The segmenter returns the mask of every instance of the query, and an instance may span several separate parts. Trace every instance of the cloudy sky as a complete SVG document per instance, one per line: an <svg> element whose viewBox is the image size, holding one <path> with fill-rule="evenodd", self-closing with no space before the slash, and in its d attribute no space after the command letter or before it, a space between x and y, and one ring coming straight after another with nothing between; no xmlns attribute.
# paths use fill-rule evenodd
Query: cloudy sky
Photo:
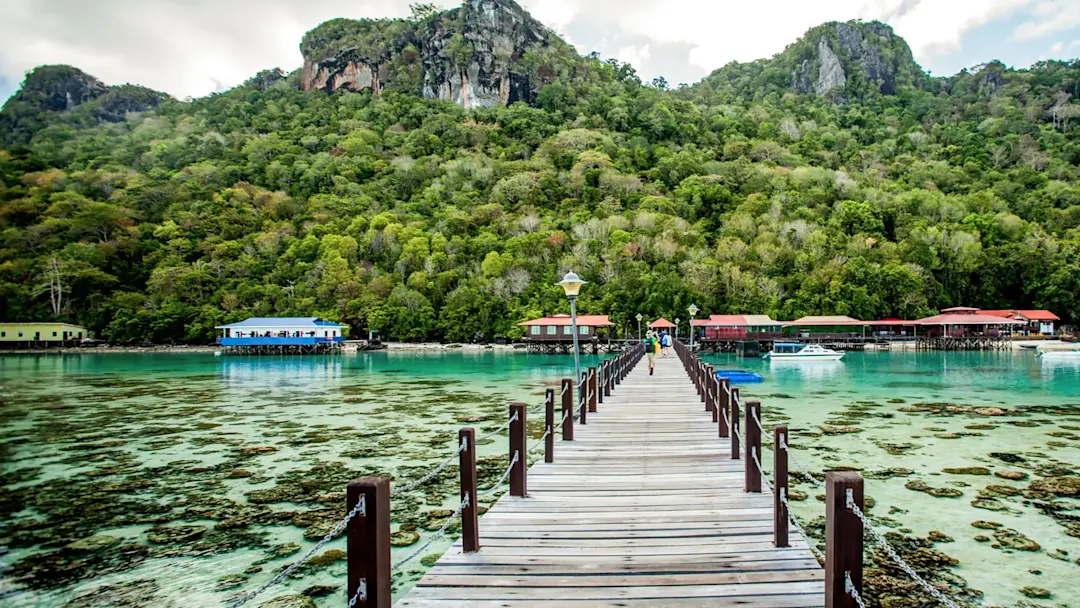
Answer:
<svg viewBox="0 0 1080 608"><path fill-rule="evenodd" d="M661 74L672 84L696 81L729 61L748 61L776 54L811 27L830 20L877 19L887 22L910 43L917 61L934 75L950 75L963 68L997 58L1011 66L1026 67L1042 58L1080 58L1080 0L519 0L533 15L563 35L583 53L594 51L632 63L645 80ZM164 91L177 97L198 96L235 86L261 69L278 66L289 72L302 64L298 44L305 31L332 17L382 17L407 15L409 0L1 0L0 5L0 101L12 95L28 70L40 64L63 63L74 65L110 84L133 83ZM436 0L440 6L455 7L461 0Z"/></svg>

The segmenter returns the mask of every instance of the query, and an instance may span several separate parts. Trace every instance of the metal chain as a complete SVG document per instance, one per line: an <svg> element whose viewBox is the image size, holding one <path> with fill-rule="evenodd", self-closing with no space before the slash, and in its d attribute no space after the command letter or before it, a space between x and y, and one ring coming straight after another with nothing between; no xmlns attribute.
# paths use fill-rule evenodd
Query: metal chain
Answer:
<svg viewBox="0 0 1080 608"><path fill-rule="evenodd" d="M510 426L514 421L518 420L518 414L516 411L505 423L495 430L476 439L477 442L487 439L501 433L504 430Z"/></svg>
<svg viewBox="0 0 1080 608"><path fill-rule="evenodd" d="M354 608L355 604L360 600L367 600L367 586L366 579L362 579L360 582L359 587L356 594L351 597L348 603L348 608Z"/></svg>
<svg viewBox="0 0 1080 608"><path fill-rule="evenodd" d="M506 470L497 482L491 487L482 491L478 491L478 496L487 495L499 489L508 477L515 464L519 461L520 453L516 451L509 465Z"/></svg>
<svg viewBox="0 0 1080 608"><path fill-rule="evenodd" d="M361 513L365 512L366 497L363 494L355 507L326 535L306 554L279 574L252 592L239 599L231 608L238 608L259 595L269 588L279 583L290 575L311 558L328 543L341 533L352 518Z"/></svg>
<svg viewBox="0 0 1080 608"><path fill-rule="evenodd" d="M528 448L527 452L531 452L539 446L543 444L546 439L552 432L552 428L548 427L544 434L532 446Z"/></svg>
<svg viewBox="0 0 1080 608"><path fill-rule="evenodd" d="M775 491L773 486L768 477L764 474L764 469L761 464L755 451L751 450L751 455L753 460L758 468L761 478L769 489L771 493L775 495Z"/></svg>
<svg viewBox="0 0 1080 608"><path fill-rule="evenodd" d="M457 450L449 457L433 470L419 479L411 483L391 490L391 496L410 491L432 479L445 469L454 459L458 458L458 455L467 448L467 441L463 438Z"/></svg>
<svg viewBox="0 0 1080 608"><path fill-rule="evenodd" d="M461 514L462 510L470 504L470 497L467 492L465 497L459 504L452 515L446 521L438 531L422 545L411 553L405 558L393 564L391 568L391 572L396 571L403 565L411 560L426 549L437 540L441 538L451 524Z"/></svg>
<svg viewBox="0 0 1080 608"><path fill-rule="evenodd" d="M789 460L802 475L810 480L819 488L823 488L825 487L824 483L819 480L808 472L795 457L793 452L789 447L784 437L781 435L781 440L780 447L788 453Z"/></svg>
<svg viewBox="0 0 1080 608"><path fill-rule="evenodd" d="M845 591L850 594L860 608L866 608L866 606L861 595L855 587L851 579L849 571L845 571L844 575L845 577Z"/></svg>
<svg viewBox="0 0 1080 608"><path fill-rule="evenodd" d="M779 495L780 500L787 510L789 520L807 542L809 548L819 562L825 564L825 556L817 548L813 543L810 537L803 528L795 516L787 497L787 488L781 488Z"/></svg>
<svg viewBox="0 0 1080 608"><path fill-rule="evenodd" d="M560 426L566 422L566 421L571 415L572 410L567 410L564 414L564 415L560 423Z"/></svg>
<svg viewBox="0 0 1080 608"><path fill-rule="evenodd" d="M956 604L916 573L887 542L883 536L871 525L862 511L854 501L852 489L848 489L846 497L847 506L861 521L863 525L871 534L879 546L914 580L936 599L950 608L959 608Z"/></svg>

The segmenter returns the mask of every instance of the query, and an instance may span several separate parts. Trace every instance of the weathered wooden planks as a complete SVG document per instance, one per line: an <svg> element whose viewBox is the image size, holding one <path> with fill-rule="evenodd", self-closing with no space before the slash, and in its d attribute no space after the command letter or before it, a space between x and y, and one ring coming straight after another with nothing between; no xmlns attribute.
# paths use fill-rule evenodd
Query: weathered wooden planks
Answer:
<svg viewBox="0 0 1080 608"><path fill-rule="evenodd" d="M411 607L557 607L640 606L660 607L719 606L805 608L824 606L823 572L796 530L789 529L790 547L777 549L773 544L773 499L770 494L743 493L744 461L730 459L730 442L717 438L717 430L677 357L658 358L655 375L650 377L643 361L589 416L589 425L574 428L574 441L558 441L554 463L537 462L528 472L528 497L502 497L480 520L480 552L463 554L459 541L397 605Z"/></svg>

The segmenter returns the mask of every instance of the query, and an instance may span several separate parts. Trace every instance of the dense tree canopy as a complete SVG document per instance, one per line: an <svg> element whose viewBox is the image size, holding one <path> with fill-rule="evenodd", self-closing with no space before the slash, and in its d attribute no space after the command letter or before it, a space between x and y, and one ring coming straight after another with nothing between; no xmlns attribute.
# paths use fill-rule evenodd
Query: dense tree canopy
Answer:
<svg viewBox="0 0 1080 608"><path fill-rule="evenodd" d="M110 341L209 341L214 325L255 315L317 315L402 340L466 340L475 334L520 336L517 321L568 309L556 281L570 267L590 281L578 303L581 312L609 314L619 327L631 327L633 315L679 317L692 301L708 313L767 313L784 320L808 314L846 314L861 318L916 317L950 305L1050 308L1071 322L1080 319L1080 121L1080 63L1046 62L1018 72L993 63L979 72L902 87L895 96L849 89L843 101L793 93L763 63L727 66L696 86L668 92L665 83L643 85L628 65L584 58L575 79L557 79L540 90L537 104L471 110L405 93L305 93L297 90L297 77L258 79L228 92L188 102L165 100L157 108L116 123L87 122L77 107L35 127L30 144L0 148L0 318L74 320ZM47 290L54 261L65 290L62 309L54 313Z"/></svg>

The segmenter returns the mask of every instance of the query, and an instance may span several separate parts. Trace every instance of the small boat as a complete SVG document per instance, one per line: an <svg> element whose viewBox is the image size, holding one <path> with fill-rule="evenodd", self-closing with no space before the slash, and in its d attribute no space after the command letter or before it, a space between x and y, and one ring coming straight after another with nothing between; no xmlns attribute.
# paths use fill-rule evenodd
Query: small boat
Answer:
<svg viewBox="0 0 1080 608"><path fill-rule="evenodd" d="M743 370L715 370L716 378L727 378L731 384L740 383L759 383L764 381L764 377L756 373Z"/></svg>
<svg viewBox="0 0 1080 608"><path fill-rule="evenodd" d="M764 353L761 357L776 361L840 361L845 353L822 347L815 344L805 345L797 343L775 343L773 351Z"/></svg>
<svg viewBox="0 0 1080 608"><path fill-rule="evenodd" d="M1038 351L1037 356L1046 361L1075 361L1080 362L1080 350L1047 350L1045 351Z"/></svg>

